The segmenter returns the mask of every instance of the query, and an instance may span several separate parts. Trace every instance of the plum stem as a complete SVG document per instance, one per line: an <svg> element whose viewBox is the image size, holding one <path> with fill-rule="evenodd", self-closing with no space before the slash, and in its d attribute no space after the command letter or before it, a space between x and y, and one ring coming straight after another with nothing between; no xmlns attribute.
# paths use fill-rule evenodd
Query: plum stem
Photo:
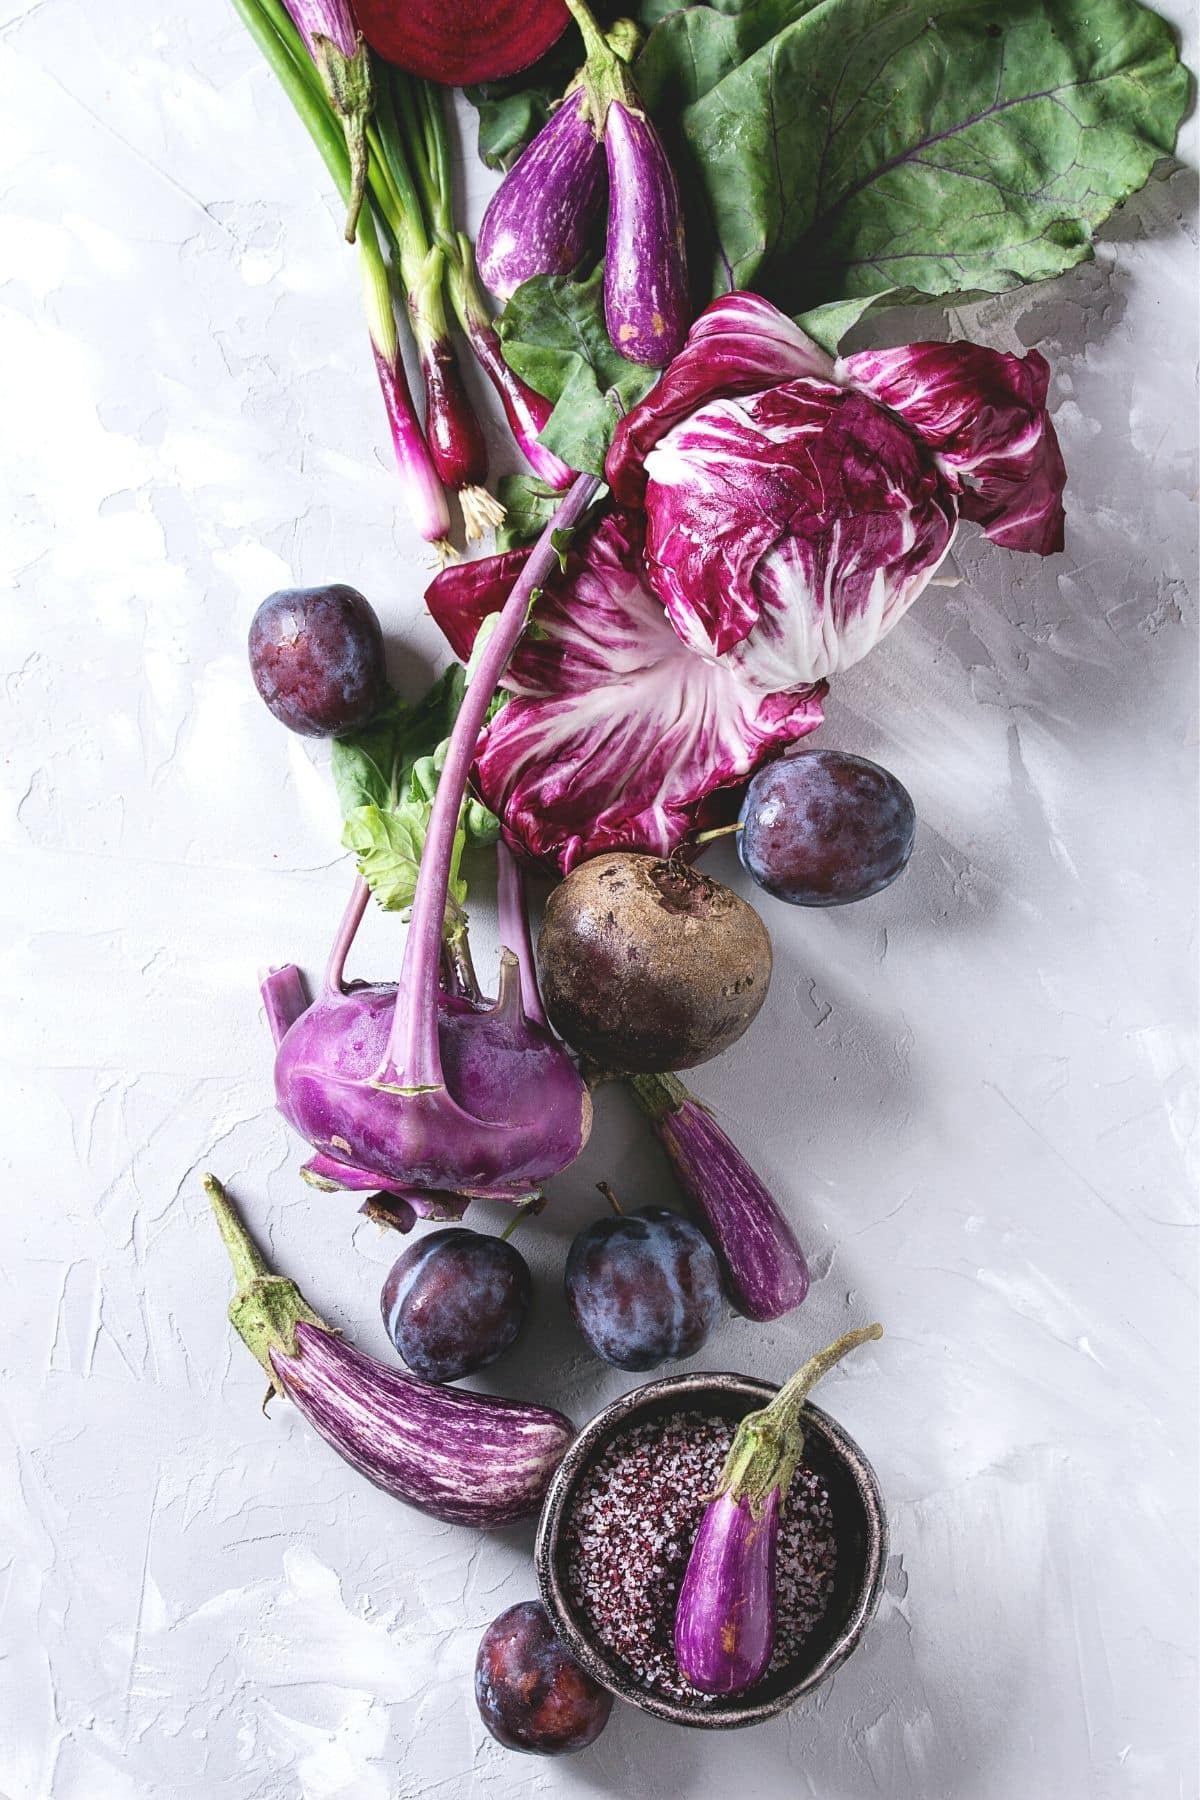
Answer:
<svg viewBox="0 0 1200 1800"><path fill-rule="evenodd" d="M731 824L707 830L693 836L691 842L699 847L729 835L739 833L744 829L743 821L738 821Z"/></svg>
<svg viewBox="0 0 1200 1800"><path fill-rule="evenodd" d="M624 1216L624 1210L610 1184L605 1181L600 1181L595 1185L608 1202L615 1214L619 1217Z"/></svg>
<svg viewBox="0 0 1200 1800"><path fill-rule="evenodd" d="M516 1209L512 1218L499 1235L501 1242L508 1242L511 1238L525 1217L529 1214L538 1206L541 1196L535 1195Z"/></svg>

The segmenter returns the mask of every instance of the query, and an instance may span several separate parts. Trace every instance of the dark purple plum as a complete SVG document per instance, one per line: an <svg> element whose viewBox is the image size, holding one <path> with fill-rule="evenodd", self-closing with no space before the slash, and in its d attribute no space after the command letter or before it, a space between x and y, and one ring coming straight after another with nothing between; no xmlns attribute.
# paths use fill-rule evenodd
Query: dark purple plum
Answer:
<svg viewBox="0 0 1200 1800"><path fill-rule="evenodd" d="M579 1751L595 1741L608 1722L613 1697L580 1666L556 1636L545 1608L537 1601L525 1601L508 1608L487 1627L480 1642L475 1669L475 1696L480 1714L491 1735L507 1748L543 1755L559 1755Z"/></svg>
<svg viewBox="0 0 1200 1800"><path fill-rule="evenodd" d="M414 1374L430 1382L449 1381L493 1363L515 1341L525 1320L531 1297L531 1279L526 1261L510 1243L463 1228L450 1227L427 1234L403 1252L387 1275L380 1298L383 1322L399 1355Z"/></svg>
<svg viewBox="0 0 1200 1800"><path fill-rule="evenodd" d="M860 756L828 749L805 749L762 767L749 784L740 814L739 855L745 868L763 889L790 904L831 907L864 899L887 887L904 869L912 852L917 818L908 791L889 771Z"/></svg>
<svg viewBox="0 0 1200 1800"><path fill-rule="evenodd" d="M282 590L263 600L251 623L248 646L251 671L257 690L273 715L295 733L314 737L340 736L361 728L380 709L387 691L383 636L378 618L365 597L347 585L336 585L304 589Z"/></svg>
<svg viewBox="0 0 1200 1800"><path fill-rule="evenodd" d="M670 1209L652 1206L596 1221L577 1235L568 1254L565 1275L566 1298L577 1326L595 1353L608 1363L633 1372L651 1369L668 1360L688 1356L701 1348L721 1314L722 1290L718 1258L708 1241L688 1219Z"/></svg>

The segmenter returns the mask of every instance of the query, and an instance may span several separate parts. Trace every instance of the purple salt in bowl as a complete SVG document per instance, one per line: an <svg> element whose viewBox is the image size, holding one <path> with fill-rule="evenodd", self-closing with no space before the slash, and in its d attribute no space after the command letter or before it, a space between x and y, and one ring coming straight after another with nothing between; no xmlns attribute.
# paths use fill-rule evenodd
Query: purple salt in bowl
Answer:
<svg viewBox="0 0 1200 1800"><path fill-rule="evenodd" d="M691 1728L724 1729L755 1724L777 1716L830 1676L856 1648L877 1608L883 1585L888 1543L886 1516L876 1476L860 1449L836 1421L811 1402L804 1407L805 1465L818 1473L828 1489L837 1544L834 1590L824 1613L794 1661L765 1677L746 1693L689 1704L642 1688L625 1665L602 1643L572 1597L567 1560L568 1527L582 1482L608 1446L635 1427L682 1412L698 1412L735 1423L773 1398L778 1389L768 1382L732 1373L692 1373L648 1383L619 1398L596 1415L573 1442L553 1478L540 1517L534 1554L541 1596L561 1638L586 1671L618 1697L656 1717Z"/></svg>

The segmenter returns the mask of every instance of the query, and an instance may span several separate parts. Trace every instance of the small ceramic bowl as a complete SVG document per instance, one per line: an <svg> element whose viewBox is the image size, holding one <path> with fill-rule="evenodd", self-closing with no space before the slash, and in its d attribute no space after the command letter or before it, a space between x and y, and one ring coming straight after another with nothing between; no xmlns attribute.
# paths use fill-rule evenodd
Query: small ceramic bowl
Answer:
<svg viewBox="0 0 1200 1800"><path fill-rule="evenodd" d="M572 1599L566 1573L565 1530L581 1480L608 1445L634 1427L682 1411L700 1411L735 1422L766 1404L778 1390L767 1382L731 1373L694 1373L649 1383L616 1400L596 1415L575 1440L553 1478L539 1521L535 1554L540 1593L560 1635L580 1663L608 1690L651 1715L691 1728L719 1729L752 1725L782 1713L839 1667L857 1646L878 1605L887 1559L887 1525L877 1478L856 1444L832 1418L811 1403L805 1406L805 1464L819 1473L828 1487L838 1546L834 1592L824 1617L806 1643L802 1657L738 1695L693 1706L646 1691L635 1682L626 1666L602 1645Z"/></svg>

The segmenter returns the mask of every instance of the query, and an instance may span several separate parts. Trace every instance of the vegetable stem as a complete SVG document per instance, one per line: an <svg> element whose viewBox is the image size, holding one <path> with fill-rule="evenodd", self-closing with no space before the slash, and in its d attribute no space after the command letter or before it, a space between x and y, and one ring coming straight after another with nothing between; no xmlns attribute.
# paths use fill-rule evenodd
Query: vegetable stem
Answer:
<svg viewBox="0 0 1200 1800"><path fill-rule="evenodd" d="M324 977L324 985L326 993L339 993L344 991L344 973L346 961L369 903L371 890L366 880L358 875L335 939L330 951Z"/></svg>
<svg viewBox="0 0 1200 1800"><path fill-rule="evenodd" d="M229 1255L238 1289L246 1287L254 1280L271 1275L272 1271L254 1243L240 1215L223 1186L210 1172L203 1176L203 1184L210 1201L222 1239Z"/></svg>
<svg viewBox="0 0 1200 1800"><path fill-rule="evenodd" d="M665 1113L678 1110L691 1097L685 1086L672 1073L655 1074L631 1074L625 1078L639 1104L652 1120L660 1119Z"/></svg>
<svg viewBox="0 0 1200 1800"><path fill-rule="evenodd" d="M825 1349L815 1354L792 1376L766 1410L783 1432L794 1430L811 1390L824 1375L850 1352L864 1343L880 1339L883 1334L882 1325L874 1324L848 1332Z"/></svg>
<svg viewBox="0 0 1200 1800"><path fill-rule="evenodd" d="M499 1235L502 1242L508 1242L524 1219L539 1208L541 1197L540 1193L526 1201L515 1210L512 1218Z"/></svg>
<svg viewBox="0 0 1200 1800"><path fill-rule="evenodd" d="M459 813L479 735L499 680L524 631L532 594L548 580L558 563L553 534L578 523L601 486L599 478L585 474L577 478L541 534L490 635L470 681L452 731L429 822L409 928L381 1082L406 1087L444 1087L440 1048L437 985L442 933Z"/></svg>
<svg viewBox="0 0 1200 1800"><path fill-rule="evenodd" d="M451 554L448 540L449 512L412 403L402 363L392 307L390 283L371 210L365 207L357 221L356 235L367 322L396 457L416 526L443 561ZM263 53L317 147L342 201L351 208L353 178L346 143L303 41L280 0L232 0L236 10ZM411 247L406 217L394 206L382 202L391 198L378 158L368 164L372 195L403 255L407 243ZM368 132L368 141L374 143L376 134Z"/></svg>
<svg viewBox="0 0 1200 1800"><path fill-rule="evenodd" d="M599 1181L596 1185L598 1190L604 1197L614 1213L619 1217L624 1217L624 1210L610 1184L605 1181Z"/></svg>
<svg viewBox="0 0 1200 1800"><path fill-rule="evenodd" d="M274 1349L290 1357L297 1354L296 1325L302 1322L332 1335L331 1329L309 1306L294 1282L273 1272L256 1247L229 1195L212 1174L206 1174L203 1179L222 1238L231 1259L237 1287L228 1310L229 1319L268 1375L272 1392L279 1391L279 1380L270 1356Z"/></svg>
<svg viewBox="0 0 1200 1800"><path fill-rule="evenodd" d="M878 1323L851 1331L808 1360L782 1388L768 1406L744 1418L738 1428L712 1498L729 1493L734 1501L746 1500L754 1518L761 1518L772 1493L778 1490L781 1502L786 1496L788 1487L804 1452L804 1434L799 1420L811 1389L824 1374L853 1349L884 1334Z"/></svg>
<svg viewBox="0 0 1200 1800"><path fill-rule="evenodd" d="M612 59L613 52L585 0L565 0L566 6L577 26L583 39L588 63L595 61L601 64Z"/></svg>

